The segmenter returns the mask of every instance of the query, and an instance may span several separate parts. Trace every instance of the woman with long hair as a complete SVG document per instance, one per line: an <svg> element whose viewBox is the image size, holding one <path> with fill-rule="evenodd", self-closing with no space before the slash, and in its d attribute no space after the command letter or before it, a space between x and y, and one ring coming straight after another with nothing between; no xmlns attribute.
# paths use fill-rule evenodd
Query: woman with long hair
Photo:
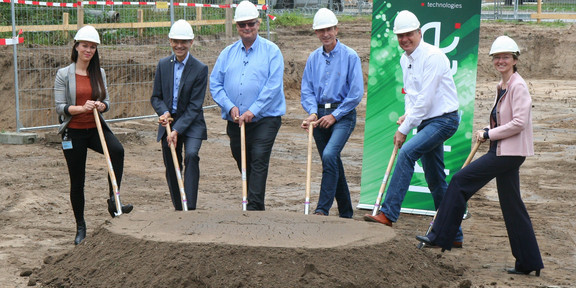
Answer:
<svg viewBox="0 0 576 288"><path fill-rule="evenodd" d="M70 198L77 227L77 231L74 243L79 244L86 236L86 224L84 216L85 199L84 195L85 173L87 153L88 148L102 154L103 150L100 140L93 111L93 109L97 109L115 174L118 187L120 187L123 173L124 150L122 145L108 127L101 114L109 109L109 96L107 92L106 77L104 70L100 68L99 57L97 47L100 42L99 34L93 26L85 26L78 30L74 38L74 43L71 56L72 63L68 66L58 70L55 81L54 88L56 108L61 124L57 132L62 135L63 152L67 163L70 180ZM108 177L109 188L108 209L110 215L114 218L116 209L110 177ZM133 209L133 205L126 205L122 207L122 213L129 213Z"/></svg>

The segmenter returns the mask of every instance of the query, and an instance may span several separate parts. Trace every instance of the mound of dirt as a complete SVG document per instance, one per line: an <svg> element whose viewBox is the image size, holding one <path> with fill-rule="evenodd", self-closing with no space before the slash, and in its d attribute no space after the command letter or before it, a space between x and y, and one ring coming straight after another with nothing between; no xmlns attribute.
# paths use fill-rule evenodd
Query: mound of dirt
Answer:
<svg viewBox="0 0 576 288"><path fill-rule="evenodd" d="M379 244L350 247L322 248L306 248L307 243L301 243L302 247L276 247L249 245L232 245L220 243L202 243L164 242L142 239L111 232L105 227L98 230L82 244L61 256L50 256L44 260L44 268L33 275L46 287L234 287L442 287L456 281L462 272L439 261L433 254L424 253L414 248L414 243L396 239ZM268 237L265 232L258 237Z"/></svg>

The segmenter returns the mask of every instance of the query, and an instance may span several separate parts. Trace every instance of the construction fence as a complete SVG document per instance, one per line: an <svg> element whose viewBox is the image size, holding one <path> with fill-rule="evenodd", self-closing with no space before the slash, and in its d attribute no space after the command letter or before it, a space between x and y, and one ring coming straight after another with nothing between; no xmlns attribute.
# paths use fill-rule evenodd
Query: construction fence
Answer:
<svg viewBox="0 0 576 288"><path fill-rule="evenodd" d="M221 41L228 45L237 39L233 23L233 9L240 0L200 0L193 3L179 0L175 2L145 1L136 2L94 1L79 1L45 2L21 0L0 0L0 45L13 45L14 49L0 48L4 51L13 53L14 71L6 71L2 74L14 73L14 95L1 94L4 103L12 103L8 97L15 97L16 132L57 127L58 123L53 96L53 82L57 70L69 64L73 38L78 28L86 24L94 25L100 33L102 43L99 47L101 63L107 74L108 91L111 96L111 108L106 116L109 121L114 121L155 116L149 101L152 88L156 65L161 58L171 54L167 36L171 25L175 20L184 19L190 22L196 35L195 47L199 41ZM296 0L272 0L272 2L255 3L260 11L263 22L260 30L263 37L270 37L270 23L276 14L295 13L313 13L321 7L331 7L338 13L370 15L371 4L358 0L307 0L303 2ZM220 51L213 51L211 59L203 59L206 63L215 62ZM209 107L215 106L208 95L205 105Z"/></svg>
<svg viewBox="0 0 576 288"><path fill-rule="evenodd" d="M56 71L69 64L73 38L78 28L86 24L94 25L100 31L102 43L99 47L101 63L107 74L108 89L111 96L111 109L106 116L109 121L114 121L155 116L149 102L156 65L160 58L171 54L167 37L171 24L177 19L187 19L193 26L196 35L195 46L204 41L221 41L224 46L238 39L232 21L233 9L239 0L184 0L173 2L148 1L132 2L62 0L58 2L45 2L21 0L0 0L0 49L2 62L15 63L13 71L3 71L4 78L8 74L14 74L14 93L0 92L1 103L14 103L16 132L31 130L53 128L59 124L54 106L53 85ZM372 1L364 0L265 0L254 0L263 20L260 31L263 37L269 37L274 31L273 19L289 13L312 17L319 8L328 7L340 15L372 15ZM553 19L571 19L575 17L576 0L516 0L494 1L483 0L482 5L482 19L499 19L534 20L530 15L551 13L560 14L567 18L548 18ZM214 63L220 51L213 51L209 59L201 59L206 63ZM215 107L208 94L205 103L206 107Z"/></svg>
<svg viewBox="0 0 576 288"><path fill-rule="evenodd" d="M482 3L482 19L487 20L505 20L528 21L568 21L572 22L576 21L576 0L506 0L502 1L492 0L484 0Z"/></svg>

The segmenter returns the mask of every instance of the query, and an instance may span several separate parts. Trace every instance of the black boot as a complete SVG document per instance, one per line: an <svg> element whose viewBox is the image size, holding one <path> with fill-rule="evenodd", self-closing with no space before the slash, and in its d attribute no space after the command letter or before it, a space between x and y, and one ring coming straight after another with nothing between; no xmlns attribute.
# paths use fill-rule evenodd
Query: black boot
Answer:
<svg viewBox="0 0 576 288"><path fill-rule="evenodd" d="M116 215L115 212L117 211L116 208L115 201L114 197L112 197L107 200L108 206L108 211L113 219ZM129 204L125 205L122 205L121 209L122 211L122 213L126 214L130 213L133 209L133 205Z"/></svg>
<svg viewBox="0 0 576 288"><path fill-rule="evenodd" d="M77 223L77 231L74 242L76 246L77 245L79 244L85 239L86 235L86 225L84 221L82 221Z"/></svg>

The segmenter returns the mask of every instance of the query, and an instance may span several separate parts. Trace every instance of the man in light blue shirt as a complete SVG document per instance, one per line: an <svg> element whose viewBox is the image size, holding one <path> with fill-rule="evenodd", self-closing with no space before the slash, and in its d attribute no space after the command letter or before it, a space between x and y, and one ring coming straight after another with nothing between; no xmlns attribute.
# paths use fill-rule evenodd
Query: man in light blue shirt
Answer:
<svg viewBox="0 0 576 288"><path fill-rule="evenodd" d="M284 60L279 48L273 43L258 36L258 32L260 24L259 13L254 5L248 1L242 1L236 8L234 19L241 39L224 49L220 54L216 62L210 77L210 91L215 102L220 106L223 119L227 120L227 133L230 139L231 152L241 171L241 158L240 126L245 124L246 136L246 178L248 189L247 202L247 210L265 210L265 192L270 156L275 139L281 124L281 116L285 114L286 108L283 86Z"/></svg>
<svg viewBox="0 0 576 288"><path fill-rule="evenodd" d="M318 203L314 215L328 215L335 198L337 202L339 216L345 218L353 218L353 208L340 154L356 125L356 108L364 94L364 83L360 58L354 50L341 43L337 38L338 29L337 25L338 21L334 13L328 9L322 8L315 14L313 28L322 45L310 54L305 67L301 88L301 103L304 109L310 115L303 121L301 128L308 130L310 123L314 123L313 133L317 148L322 160L322 179Z"/></svg>

